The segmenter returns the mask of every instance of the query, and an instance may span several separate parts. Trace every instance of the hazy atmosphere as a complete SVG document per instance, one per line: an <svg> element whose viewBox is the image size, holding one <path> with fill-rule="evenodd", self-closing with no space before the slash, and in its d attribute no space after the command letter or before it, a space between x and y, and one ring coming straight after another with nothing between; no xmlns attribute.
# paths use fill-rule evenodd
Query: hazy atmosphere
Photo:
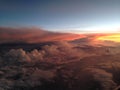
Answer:
<svg viewBox="0 0 120 90"><path fill-rule="evenodd" d="M0 0L0 90L120 90L120 0Z"/></svg>

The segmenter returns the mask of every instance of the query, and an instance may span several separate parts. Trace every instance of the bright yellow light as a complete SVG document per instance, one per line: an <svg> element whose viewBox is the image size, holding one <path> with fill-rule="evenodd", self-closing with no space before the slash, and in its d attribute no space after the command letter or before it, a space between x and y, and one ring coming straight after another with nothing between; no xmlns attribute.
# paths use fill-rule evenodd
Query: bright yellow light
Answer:
<svg viewBox="0 0 120 90"><path fill-rule="evenodd" d="M101 40L104 41L108 40L109 41L120 42L120 34L110 34L112 35L101 36L97 38L97 40Z"/></svg>

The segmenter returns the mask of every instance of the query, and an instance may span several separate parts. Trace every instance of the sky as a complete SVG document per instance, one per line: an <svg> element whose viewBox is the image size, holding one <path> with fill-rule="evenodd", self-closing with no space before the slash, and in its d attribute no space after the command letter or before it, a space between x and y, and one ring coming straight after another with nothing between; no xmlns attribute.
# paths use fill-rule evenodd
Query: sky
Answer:
<svg viewBox="0 0 120 90"><path fill-rule="evenodd" d="M88 32L114 32L119 31L120 27L120 0L0 0L0 27L35 27L42 28L46 30L62 32L71 32L75 33Z"/></svg>

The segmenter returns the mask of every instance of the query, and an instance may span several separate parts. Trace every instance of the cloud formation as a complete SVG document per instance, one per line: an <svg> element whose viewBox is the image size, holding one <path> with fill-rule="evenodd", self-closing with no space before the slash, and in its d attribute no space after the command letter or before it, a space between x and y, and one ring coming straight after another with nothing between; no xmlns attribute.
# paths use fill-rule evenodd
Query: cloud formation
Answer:
<svg viewBox="0 0 120 90"><path fill-rule="evenodd" d="M2 90L18 90L16 89L23 90L36 90L40 89L45 90L51 89L49 90L81 90L79 89L86 90L97 90L95 89L104 90L119 90L120 78L120 72L119 74L120 68L120 59L119 61L120 55L120 47L109 47L104 46L100 47L96 47L88 45L81 45L81 42L87 41L86 40L82 39L80 43L78 42L62 41L54 42L49 45L47 44L39 47L42 47L39 49L34 48L34 50L28 51L21 48L19 49L11 49L7 52L5 49L3 53L0 49L0 88Z"/></svg>
<svg viewBox="0 0 120 90"><path fill-rule="evenodd" d="M4 43L19 42L34 43L36 43L50 41L66 40L70 40L82 37L82 35L71 34L65 33L59 33L47 31L37 28L14 28L0 27L0 43Z"/></svg>

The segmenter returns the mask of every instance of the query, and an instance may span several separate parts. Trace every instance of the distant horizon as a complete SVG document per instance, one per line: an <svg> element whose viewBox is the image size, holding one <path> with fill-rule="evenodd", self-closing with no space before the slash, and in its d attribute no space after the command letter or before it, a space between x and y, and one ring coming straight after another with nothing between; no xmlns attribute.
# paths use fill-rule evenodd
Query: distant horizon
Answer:
<svg viewBox="0 0 120 90"><path fill-rule="evenodd" d="M20 42L33 43L37 43L51 41L62 41L66 40L67 41L77 39L82 39L82 38L87 40L88 41L92 41L90 40L95 41L93 40L98 41L104 41L108 40L109 41L120 42L120 33L116 32L112 33L114 32L108 32L110 33L106 32L107 33L103 32L105 33L99 32L84 33L86 32L77 33L73 32L75 33L70 32L72 33L68 32L64 31L65 32L56 31L58 32L53 31L45 30L41 28L33 27L20 27L22 28L18 27L0 27L0 43L10 43L8 42L12 43L11 42L15 43L18 42L18 43Z"/></svg>
<svg viewBox="0 0 120 90"><path fill-rule="evenodd" d="M110 29L108 29L104 30L106 29L101 30L103 29L96 29L97 31L93 30L85 29L87 30L77 29L56 29L50 30L52 29L46 29L42 27L34 26L28 26L30 27L26 26L0 26L0 30L1 28L5 29L3 28L17 29L38 29L46 31L54 32L61 33L67 33L80 34L90 34L94 33L92 34L97 33L104 33L102 34L107 33L120 33L120 28L117 28L113 30L113 29L108 30ZM100 31L98 31L98 30L99 30Z"/></svg>

